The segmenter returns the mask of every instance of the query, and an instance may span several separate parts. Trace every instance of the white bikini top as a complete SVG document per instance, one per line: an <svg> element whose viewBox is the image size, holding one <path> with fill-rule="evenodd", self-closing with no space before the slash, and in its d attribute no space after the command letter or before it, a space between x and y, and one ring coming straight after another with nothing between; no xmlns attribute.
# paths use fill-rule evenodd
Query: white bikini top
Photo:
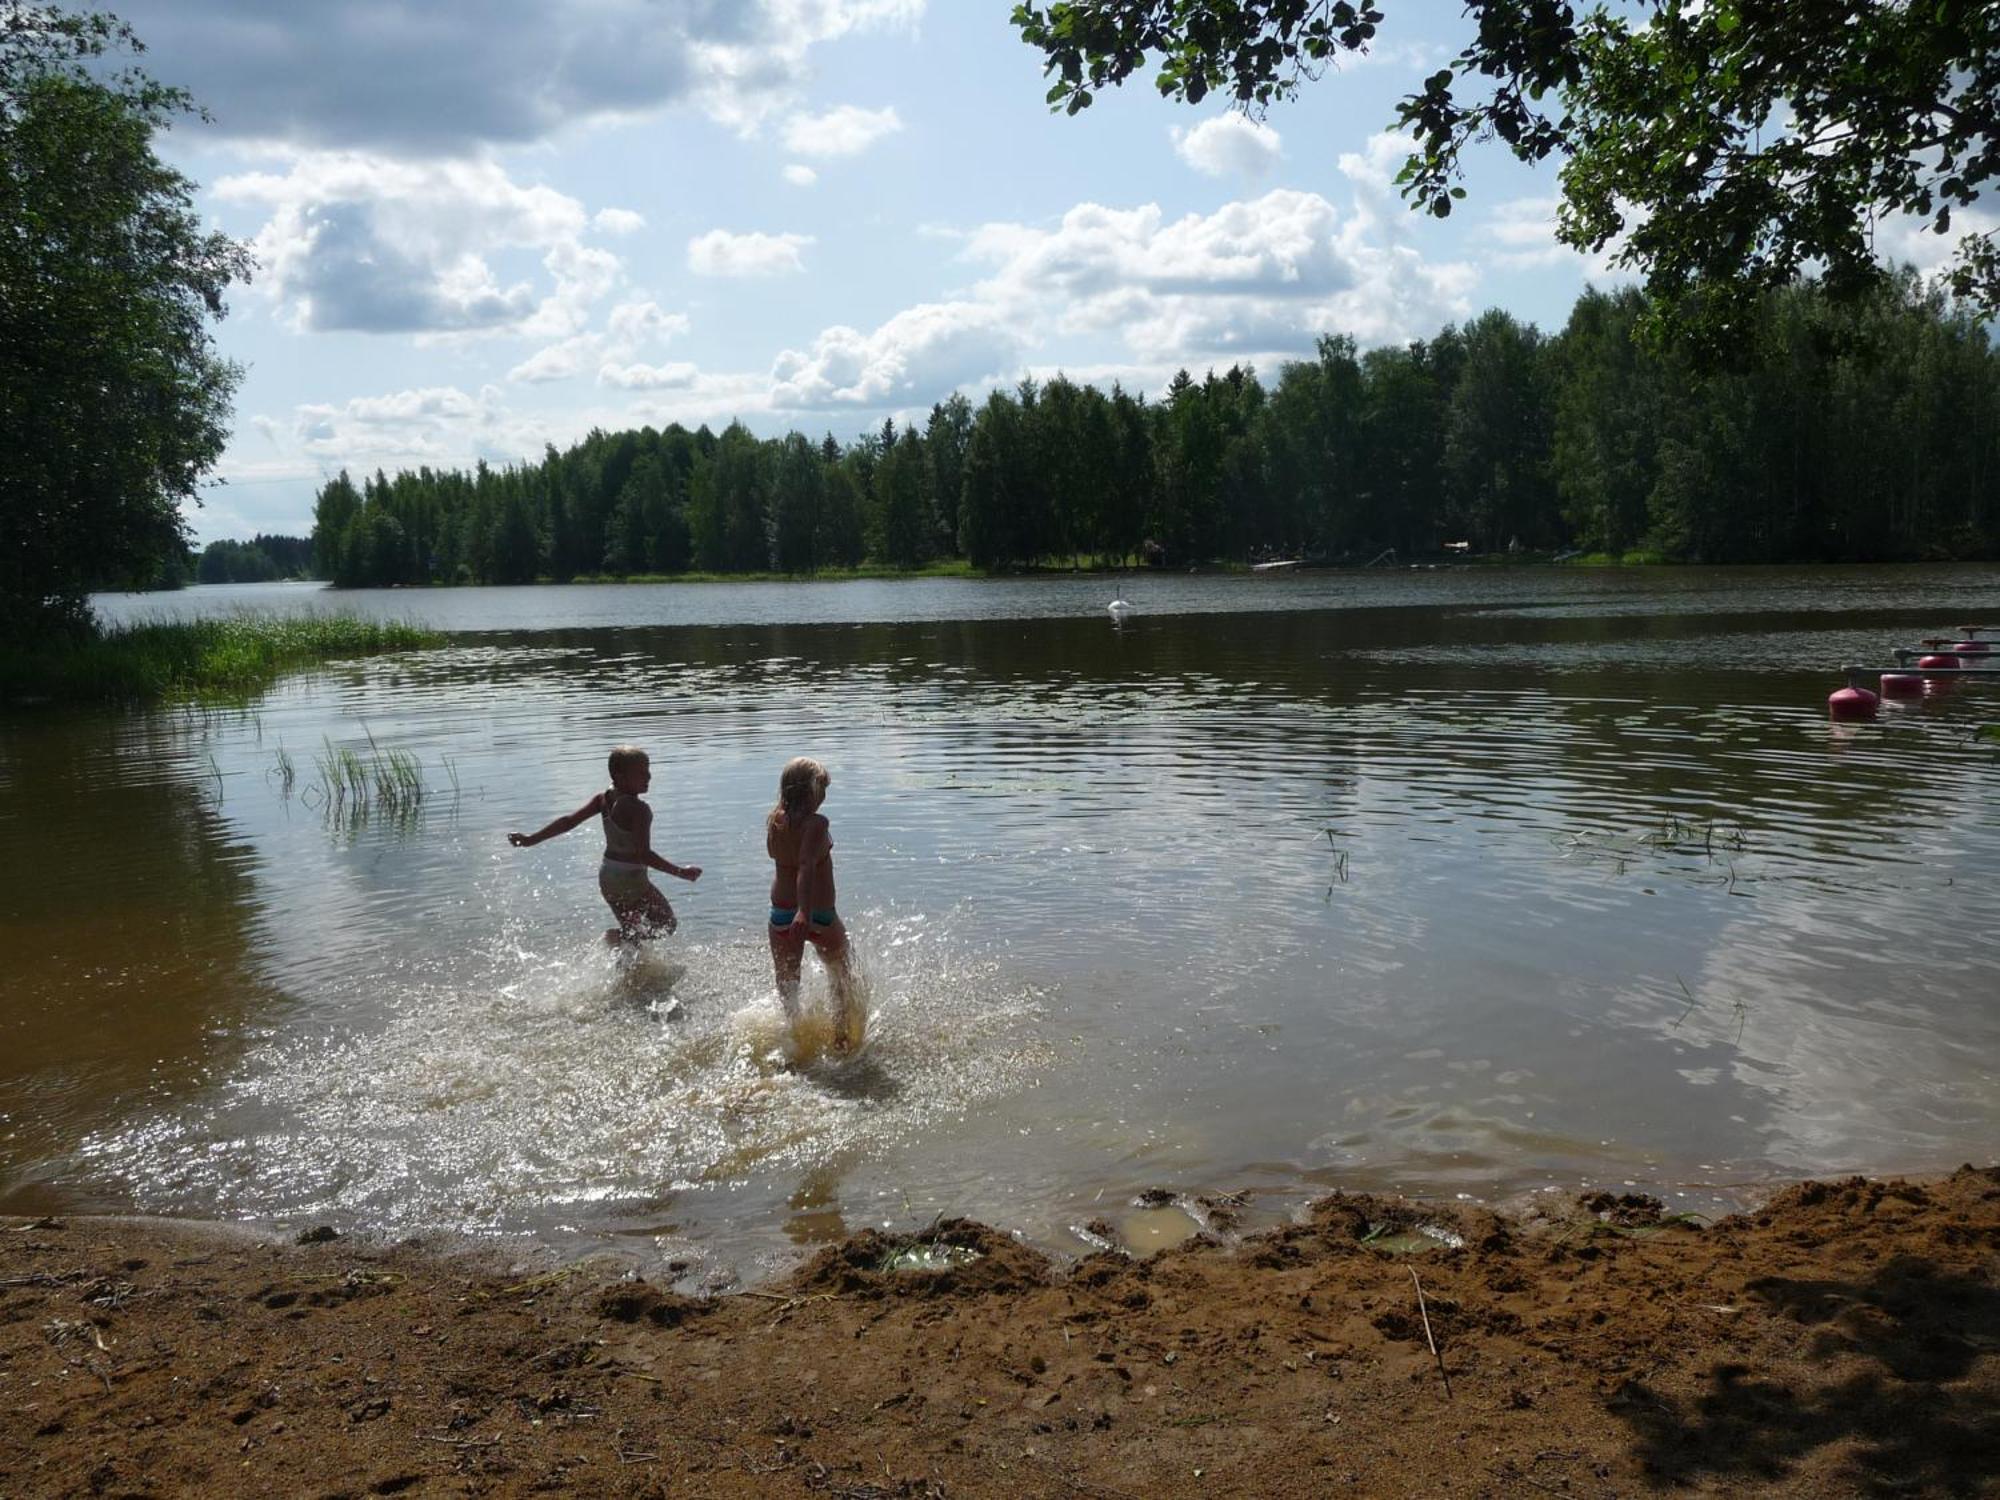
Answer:
<svg viewBox="0 0 2000 1500"><path fill-rule="evenodd" d="M643 830L628 829L618 824L611 815L616 799L625 795L613 789L606 791L600 814L603 825L606 856L641 863L648 842Z"/></svg>

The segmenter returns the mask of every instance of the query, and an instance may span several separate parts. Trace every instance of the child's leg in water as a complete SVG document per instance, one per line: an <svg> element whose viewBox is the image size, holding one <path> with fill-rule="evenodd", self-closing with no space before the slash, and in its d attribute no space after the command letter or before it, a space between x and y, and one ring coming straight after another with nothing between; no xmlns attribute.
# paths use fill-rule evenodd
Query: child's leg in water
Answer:
<svg viewBox="0 0 2000 1500"><path fill-rule="evenodd" d="M846 1050L853 1042L854 982L844 926L837 917L832 923L810 927L809 936L828 974L833 1001L834 1017L833 1043L837 1049Z"/></svg>
<svg viewBox="0 0 2000 1500"><path fill-rule="evenodd" d="M767 925L775 979L781 1005L788 1019L794 1021L798 1018L801 968L805 944L803 936L793 934L789 928L772 925Z"/></svg>
<svg viewBox="0 0 2000 1500"><path fill-rule="evenodd" d="M606 942L613 943L644 941L663 934L672 934L677 928L677 919L667 899L657 888L648 884L643 893L630 896L621 895L615 900L608 893L606 898L619 925L606 931Z"/></svg>

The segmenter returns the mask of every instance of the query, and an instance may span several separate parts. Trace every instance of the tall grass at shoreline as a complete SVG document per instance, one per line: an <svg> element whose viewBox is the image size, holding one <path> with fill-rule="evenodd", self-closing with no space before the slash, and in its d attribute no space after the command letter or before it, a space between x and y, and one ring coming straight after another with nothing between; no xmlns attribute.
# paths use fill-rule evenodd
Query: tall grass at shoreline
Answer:
<svg viewBox="0 0 2000 1500"><path fill-rule="evenodd" d="M284 673L329 660L432 647L442 643L443 635L407 622L370 620L339 614L284 616L245 613L225 618L151 623L113 629L91 640L36 648L0 647L0 707L32 703L150 702L173 698L244 695L267 686Z"/></svg>

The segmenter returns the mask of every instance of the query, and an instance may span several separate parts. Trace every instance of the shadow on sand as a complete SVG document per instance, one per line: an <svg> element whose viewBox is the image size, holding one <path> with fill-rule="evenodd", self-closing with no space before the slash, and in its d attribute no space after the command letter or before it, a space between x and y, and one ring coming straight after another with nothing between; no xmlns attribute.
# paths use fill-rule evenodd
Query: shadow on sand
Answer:
<svg viewBox="0 0 2000 1500"><path fill-rule="evenodd" d="M1983 1387L1960 1385L1981 1358L2000 1348L2000 1294L1987 1282L1941 1271L1928 1259L1906 1256L1890 1260L1865 1281L1762 1278L1744 1289L1797 1326L1801 1360L1826 1372L1824 1380L1789 1383L1729 1362L1713 1368L1706 1392L1686 1403L1632 1381L1613 1398L1609 1407L1634 1429L1640 1461L1664 1484L1700 1486L1705 1479L1776 1482L1817 1449L1838 1444L1846 1449L1846 1479L1860 1495L1991 1495L2000 1484L2000 1408Z"/></svg>

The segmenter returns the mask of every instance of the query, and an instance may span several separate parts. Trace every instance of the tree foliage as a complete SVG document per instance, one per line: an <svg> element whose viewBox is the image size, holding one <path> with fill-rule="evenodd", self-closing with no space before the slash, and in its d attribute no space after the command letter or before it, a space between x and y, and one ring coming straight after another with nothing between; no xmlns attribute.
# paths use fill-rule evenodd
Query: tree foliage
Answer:
<svg viewBox="0 0 2000 1500"><path fill-rule="evenodd" d="M1466 0L1471 40L1400 103L1396 122L1415 142L1400 179L1413 206L1444 217L1465 194L1461 158L1471 143L1496 138L1523 161L1562 160L1559 236L1593 252L1612 245L1621 262L1644 271L1660 328L1732 343L1757 296L1815 267L1834 295L1853 295L1886 275L1874 253L1874 228L1886 216L1915 215L1941 236L1952 232L1953 212L1977 203L2000 166L2000 7L1987 0L1648 0L1615 10L1548 0ZM1253 110L1289 96L1345 53L1365 52L1387 27L1391 0L1061 0L1016 5L1012 18L1024 40L1044 54L1051 106L1073 113L1150 65L1161 93L1194 104L1216 91ZM1990 312L2000 307L2000 249L1991 230L1961 235L1949 273L1951 290Z"/></svg>
<svg viewBox="0 0 2000 1500"><path fill-rule="evenodd" d="M182 505L197 501L197 484L224 448L229 401L241 372L214 354L208 323L222 314L224 290L249 272L246 249L222 235L205 232L192 204L193 185L153 154L153 135L193 110L187 95L131 71L107 79L92 64L110 50L138 48L128 29L105 15L72 16L17 0L0 0L0 638L28 641L55 631L88 629L83 593L95 582L151 577L186 551Z"/></svg>
<svg viewBox="0 0 2000 1500"><path fill-rule="evenodd" d="M206 544L195 566L196 581L205 584L260 582L314 577L311 539L258 533L251 541L217 540Z"/></svg>
<svg viewBox="0 0 2000 1500"><path fill-rule="evenodd" d="M1856 301L1837 302L1811 284L1765 295L1748 310L1740 362L1720 370L1633 338L1647 305L1637 291L1587 292L1552 335L1497 310L1408 345L1359 352L1351 337L1330 335L1267 385L1249 368L1177 374L1159 400L1055 378L937 407L927 422L816 443L800 433L760 440L745 427L597 432L532 464L332 479L316 499L314 545L320 569L341 585L524 580L701 569L807 575L868 560L905 569L954 552L987 569L1143 558L1176 566L1281 556L1335 561L1437 555L1449 540L1482 552L1579 550L1722 561L1852 561L1995 556L2000 550L2000 358L1966 312L1907 273Z"/></svg>

